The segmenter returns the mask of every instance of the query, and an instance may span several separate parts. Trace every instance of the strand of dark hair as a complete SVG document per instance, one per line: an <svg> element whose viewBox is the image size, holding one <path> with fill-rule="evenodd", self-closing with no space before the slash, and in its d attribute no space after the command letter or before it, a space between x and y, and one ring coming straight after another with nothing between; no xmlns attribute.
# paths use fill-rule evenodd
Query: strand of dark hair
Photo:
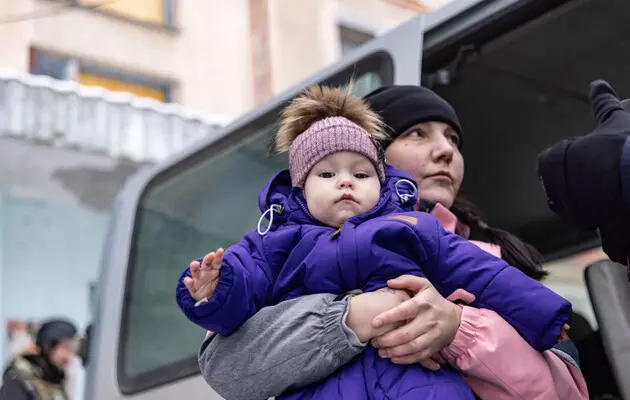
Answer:
<svg viewBox="0 0 630 400"><path fill-rule="evenodd" d="M476 206L471 202L459 196L450 209L457 217L462 222L470 227L473 231L478 230L490 243L495 244L501 247L502 257L507 263L517 268L533 279L540 280L549 274L543 267L544 258L536 248L520 239L516 236L504 230L487 226Z"/></svg>

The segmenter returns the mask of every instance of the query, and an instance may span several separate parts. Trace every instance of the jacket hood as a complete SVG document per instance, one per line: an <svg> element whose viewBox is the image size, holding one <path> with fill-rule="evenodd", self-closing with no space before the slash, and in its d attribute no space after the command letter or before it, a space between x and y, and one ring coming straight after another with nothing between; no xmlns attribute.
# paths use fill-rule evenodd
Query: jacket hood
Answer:
<svg viewBox="0 0 630 400"><path fill-rule="evenodd" d="M258 204L260 210L268 220L271 206L280 206L281 210L275 209L273 217L273 225L277 226L289 220L299 223L322 224L310 214L301 188L292 186L289 170L284 170L273 175L259 193ZM417 201L417 186L410 174L386 164L385 169L385 179L381 186L381 192L379 201L375 207L366 213L350 218L355 223L359 223L365 220L398 211L412 211Z"/></svg>

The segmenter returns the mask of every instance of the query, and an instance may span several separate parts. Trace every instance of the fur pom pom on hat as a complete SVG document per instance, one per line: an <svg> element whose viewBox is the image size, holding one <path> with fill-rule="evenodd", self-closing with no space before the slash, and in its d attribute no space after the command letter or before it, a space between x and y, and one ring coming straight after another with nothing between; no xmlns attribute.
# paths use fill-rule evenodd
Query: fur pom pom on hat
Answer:
<svg viewBox="0 0 630 400"><path fill-rule="evenodd" d="M314 86L296 98L283 110L281 124L275 138L275 153L289 152L289 166L293 186L302 187L309 172L315 164L330 154L346 151L360 153L374 163L381 182L384 178L384 160L382 148L378 143L387 141L384 126L378 115L360 98L352 95L349 89L345 90L323 86Z"/></svg>

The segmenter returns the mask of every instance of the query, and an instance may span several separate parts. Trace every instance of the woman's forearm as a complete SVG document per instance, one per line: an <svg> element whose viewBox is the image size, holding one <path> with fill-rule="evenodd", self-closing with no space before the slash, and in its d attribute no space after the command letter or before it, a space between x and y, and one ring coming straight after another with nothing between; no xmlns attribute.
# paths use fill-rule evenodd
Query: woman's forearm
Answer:
<svg viewBox="0 0 630 400"><path fill-rule="evenodd" d="M468 384L482 399L510 399L521 398L525 399L556 400L568 398L575 399L588 399L585 382L576 363L570 363L570 356L563 360L552 351L539 352L529 346L515 330L495 312L489 310L464 307L460 327L453 342L441 352L451 365L460 371Z"/></svg>
<svg viewBox="0 0 630 400"><path fill-rule="evenodd" d="M208 383L218 394L227 399L262 399L277 396L289 389L303 387L326 377L361 353L364 347L355 334L345 323L351 295L342 297L329 294L316 294L285 301L275 306L263 308L230 336L211 335L204 341L199 354L199 363L202 374Z"/></svg>

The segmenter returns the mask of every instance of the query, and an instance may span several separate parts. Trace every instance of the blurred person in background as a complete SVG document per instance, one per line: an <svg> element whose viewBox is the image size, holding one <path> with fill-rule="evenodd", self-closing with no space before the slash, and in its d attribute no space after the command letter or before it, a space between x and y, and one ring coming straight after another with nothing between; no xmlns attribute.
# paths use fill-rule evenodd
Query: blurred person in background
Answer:
<svg viewBox="0 0 630 400"><path fill-rule="evenodd" d="M3 381L0 391L0 400L66 400L70 398L66 390L66 370L71 364L75 356L74 346L77 329L72 323L65 320L56 319L45 322L38 331L36 340L37 352L33 354L22 354L17 356L10 362L3 375Z"/></svg>

